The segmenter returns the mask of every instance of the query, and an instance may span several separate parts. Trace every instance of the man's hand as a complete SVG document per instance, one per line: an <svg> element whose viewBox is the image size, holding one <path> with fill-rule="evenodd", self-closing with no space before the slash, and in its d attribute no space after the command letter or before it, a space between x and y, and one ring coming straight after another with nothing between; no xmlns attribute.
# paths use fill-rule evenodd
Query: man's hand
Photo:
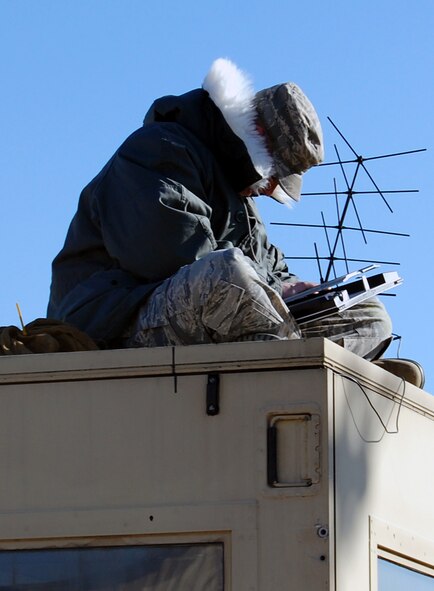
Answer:
<svg viewBox="0 0 434 591"><path fill-rule="evenodd" d="M282 283L282 298L284 299L316 286L319 284L311 282L300 281L296 283Z"/></svg>

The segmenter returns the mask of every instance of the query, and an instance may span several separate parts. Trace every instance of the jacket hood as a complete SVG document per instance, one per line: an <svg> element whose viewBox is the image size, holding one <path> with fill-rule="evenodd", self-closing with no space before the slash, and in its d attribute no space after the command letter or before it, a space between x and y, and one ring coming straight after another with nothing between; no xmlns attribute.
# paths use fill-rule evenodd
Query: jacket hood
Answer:
<svg viewBox="0 0 434 591"><path fill-rule="evenodd" d="M240 191L248 187L257 188L266 185L273 171L273 163L264 139L256 130L256 113L254 105L255 93L248 77L227 59L218 59L212 65L203 83L203 89L197 89L178 96L170 95L159 98L152 105L144 119L144 126L160 122L170 122L177 123L192 133L209 148L229 178L235 190Z"/></svg>
<svg viewBox="0 0 434 591"><path fill-rule="evenodd" d="M228 59L218 58L212 65L203 83L203 88L208 92L210 97L221 112L230 128L244 143L254 167L264 182L258 185L266 184L268 178L272 176L274 169L273 159L268 150L264 137L258 133L256 126L257 118L257 113L255 105L255 92L250 78Z"/></svg>

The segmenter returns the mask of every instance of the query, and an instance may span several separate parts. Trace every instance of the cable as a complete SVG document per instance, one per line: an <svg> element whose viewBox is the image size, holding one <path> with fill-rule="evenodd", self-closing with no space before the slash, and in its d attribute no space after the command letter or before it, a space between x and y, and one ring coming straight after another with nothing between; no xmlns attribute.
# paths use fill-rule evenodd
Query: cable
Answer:
<svg viewBox="0 0 434 591"><path fill-rule="evenodd" d="M403 400L405 396L406 386L405 380L401 378L403 387L403 391L398 404L398 410L396 416L395 422L395 426L394 430L389 430L386 424L370 399L365 389L362 385L356 378L352 377L334 369L332 369L333 373L354 383L358 386L364 395L369 405L372 409L377 417L384 430L388 434L395 434L399 433L399 419L402 406ZM377 442L381 441L382 437L378 441L374 441ZM347 402L348 404L348 397Z"/></svg>
<svg viewBox="0 0 434 591"><path fill-rule="evenodd" d="M402 341L402 336L394 333L392 333L392 340L395 341L395 340L399 341L398 344L396 357L399 359L400 357L400 352Z"/></svg>

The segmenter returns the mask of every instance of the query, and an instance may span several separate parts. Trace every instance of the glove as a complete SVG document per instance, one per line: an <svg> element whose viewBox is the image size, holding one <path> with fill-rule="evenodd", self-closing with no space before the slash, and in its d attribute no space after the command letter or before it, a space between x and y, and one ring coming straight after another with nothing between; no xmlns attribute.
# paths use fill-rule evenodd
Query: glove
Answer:
<svg viewBox="0 0 434 591"><path fill-rule="evenodd" d="M83 332L72 326L57 320L51 319L39 318L25 326L24 331L15 326L0 327L0 355L13 355L37 353L42 353L65 352L95 350L100 349L91 338Z"/></svg>

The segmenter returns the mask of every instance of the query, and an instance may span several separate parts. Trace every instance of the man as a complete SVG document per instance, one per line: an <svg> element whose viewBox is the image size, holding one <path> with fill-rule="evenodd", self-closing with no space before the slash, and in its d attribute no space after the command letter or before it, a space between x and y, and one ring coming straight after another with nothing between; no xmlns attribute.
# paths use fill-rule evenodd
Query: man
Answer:
<svg viewBox="0 0 434 591"><path fill-rule="evenodd" d="M381 302L373 300L310 326L309 330L300 330L281 298L314 285L301 281L289 272L279 249L270 244L254 202L254 195L268 195L283 203L300 199L301 174L324 159L321 127L315 109L297 85L291 83L283 84L255 93L248 78L229 60L219 59L214 62L201 88L179 96L165 96L155 101L145 118L144 125L126 140L99 174L83 191L63 248L54 261L48 316L75 325L105 347L136 347L326 336L368 359L377 358L391 341L391 322Z"/></svg>

